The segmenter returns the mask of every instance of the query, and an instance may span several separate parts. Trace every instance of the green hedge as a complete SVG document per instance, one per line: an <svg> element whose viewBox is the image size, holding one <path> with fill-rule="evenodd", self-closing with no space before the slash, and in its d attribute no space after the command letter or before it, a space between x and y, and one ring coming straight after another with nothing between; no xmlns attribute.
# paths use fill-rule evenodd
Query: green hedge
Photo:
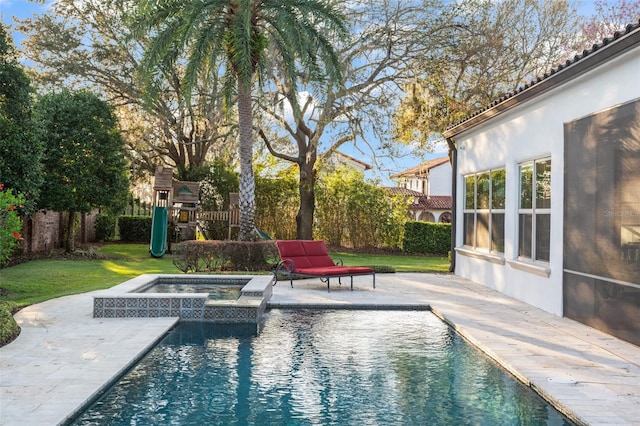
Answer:
<svg viewBox="0 0 640 426"><path fill-rule="evenodd" d="M108 241L112 240L115 236L116 227L117 221L117 217L113 215L109 214L103 214L103 213L96 216L95 230L96 234L96 241Z"/></svg>
<svg viewBox="0 0 640 426"><path fill-rule="evenodd" d="M405 228L403 244L403 251L407 253L416 253L446 255L451 250L451 224L414 221L409 221L405 223Z"/></svg>
<svg viewBox="0 0 640 426"><path fill-rule="evenodd" d="M226 270L239 271L270 271L279 260L277 248L274 241L221 241L217 240L201 241L190 240L174 245L172 256L173 264L183 272L206 272Z"/></svg>
<svg viewBox="0 0 640 426"><path fill-rule="evenodd" d="M121 241L126 242L148 243L151 237L152 217L146 216L120 216L118 219L118 226L120 238Z"/></svg>

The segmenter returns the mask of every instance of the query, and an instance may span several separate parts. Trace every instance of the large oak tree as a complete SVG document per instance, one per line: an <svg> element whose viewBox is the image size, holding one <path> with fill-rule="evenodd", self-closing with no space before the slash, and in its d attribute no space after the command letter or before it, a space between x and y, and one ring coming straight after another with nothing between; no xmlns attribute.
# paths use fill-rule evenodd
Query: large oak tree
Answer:
<svg viewBox="0 0 640 426"><path fill-rule="evenodd" d="M152 87L155 94L154 101L149 103L136 72L149 41L146 34L133 34L131 17L133 0L58 0L44 14L22 21L18 27L28 38L22 42L23 55L29 60L31 76L44 91L62 86L72 88L88 88L104 96L109 103L115 106L122 134L127 144L127 153L132 161L131 167L135 176L154 174L156 164L164 164L175 168L180 179L190 170L204 165L213 158L235 161L235 134L223 113L222 83L215 75L198 81L190 90L188 100L182 82L184 68L179 62L155 71Z"/></svg>

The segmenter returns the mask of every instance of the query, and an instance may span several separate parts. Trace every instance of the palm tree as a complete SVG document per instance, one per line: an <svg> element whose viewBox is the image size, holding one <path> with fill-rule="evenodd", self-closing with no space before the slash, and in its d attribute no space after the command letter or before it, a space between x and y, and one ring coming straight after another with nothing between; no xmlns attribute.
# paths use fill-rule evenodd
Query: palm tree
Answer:
<svg viewBox="0 0 640 426"><path fill-rule="evenodd" d="M253 168L253 116L252 93L256 79L260 74L266 54L275 55L284 66L286 83L295 83L301 66L318 80L325 78L341 81L340 64L330 38L346 34L345 17L326 0L138 0L135 23L138 30L153 35L142 62L141 75L150 83L166 65L185 61L184 85L186 98L198 78L205 78L210 73L222 73L226 78L228 89L235 89L238 117L240 172L240 240L250 240L254 234L255 188Z"/></svg>

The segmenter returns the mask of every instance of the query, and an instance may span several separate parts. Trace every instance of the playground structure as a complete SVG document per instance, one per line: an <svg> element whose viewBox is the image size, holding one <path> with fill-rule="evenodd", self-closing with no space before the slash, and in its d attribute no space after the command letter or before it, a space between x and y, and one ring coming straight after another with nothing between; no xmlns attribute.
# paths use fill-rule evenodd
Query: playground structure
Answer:
<svg viewBox="0 0 640 426"><path fill-rule="evenodd" d="M170 241L182 241L196 239L196 232L200 223L206 221L220 221L228 223L228 239L231 239L232 229L238 227L240 215L238 205L239 193L230 193L230 206L228 210L216 211L199 211L199 182L173 181L173 169L169 167L157 166L154 177L154 198L152 212L152 226L150 242L150 254L154 257L162 258L169 248ZM263 238L270 239L265 234L258 231Z"/></svg>
<svg viewBox="0 0 640 426"><path fill-rule="evenodd" d="M151 256L158 258L162 257L166 253L168 245L168 210L171 203L171 198L173 190L172 181L172 168L157 166L155 173L154 186L154 198L152 212L152 225L150 243L150 252Z"/></svg>
<svg viewBox="0 0 640 426"><path fill-rule="evenodd" d="M170 238L182 241L183 240L195 239L197 223L196 215L199 199L199 186L198 182L178 181L173 181L173 168L158 166L155 172L154 181L154 202L152 212L152 227L150 243L150 252L153 257L162 257L168 249ZM176 235L169 235L170 231Z"/></svg>

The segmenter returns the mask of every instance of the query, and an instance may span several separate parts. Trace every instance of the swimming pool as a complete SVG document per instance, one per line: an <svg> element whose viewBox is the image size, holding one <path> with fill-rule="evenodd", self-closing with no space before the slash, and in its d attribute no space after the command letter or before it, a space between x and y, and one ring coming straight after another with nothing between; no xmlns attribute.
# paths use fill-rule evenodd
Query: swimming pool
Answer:
<svg viewBox="0 0 640 426"><path fill-rule="evenodd" d="M258 334L248 325L218 325L202 323L182 323L78 419L73 425L175 424L184 425L275 424L313 425L317 424L350 425L499 425L529 424L534 425L571 425L569 421L530 389L515 380L475 348L468 344L429 311L334 311L312 310L286 311L274 310L266 313L263 331Z"/></svg>

